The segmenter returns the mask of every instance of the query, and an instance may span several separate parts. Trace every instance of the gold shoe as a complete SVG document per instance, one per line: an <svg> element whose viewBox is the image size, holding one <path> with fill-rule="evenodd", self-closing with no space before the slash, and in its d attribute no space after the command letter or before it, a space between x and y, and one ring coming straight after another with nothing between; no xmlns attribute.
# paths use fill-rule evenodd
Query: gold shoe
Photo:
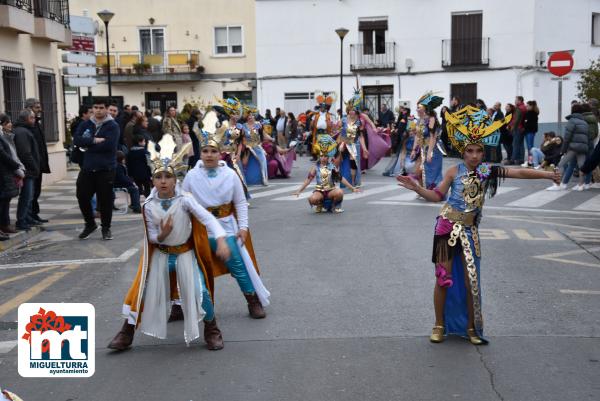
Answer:
<svg viewBox="0 0 600 401"><path fill-rule="evenodd" d="M470 342L474 345L480 345L484 344L484 341L476 334L475 329L468 329L467 332L468 337Z"/></svg>
<svg viewBox="0 0 600 401"><path fill-rule="evenodd" d="M321 205L317 206L316 205L315 213L322 213L323 209L323 206Z"/></svg>
<svg viewBox="0 0 600 401"><path fill-rule="evenodd" d="M440 343L444 341L445 340L444 336L444 332L445 330L444 326L434 326L432 330L432 333L430 337L430 341L434 343Z"/></svg>

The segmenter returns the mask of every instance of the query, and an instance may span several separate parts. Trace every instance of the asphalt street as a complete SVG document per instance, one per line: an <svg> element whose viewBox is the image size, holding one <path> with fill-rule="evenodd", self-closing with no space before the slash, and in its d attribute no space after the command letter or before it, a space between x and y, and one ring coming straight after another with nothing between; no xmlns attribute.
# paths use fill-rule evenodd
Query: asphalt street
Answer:
<svg viewBox="0 0 600 401"><path fill-rule="evenodd" d="M431 252L434 221L440 206L422 202L381 174L386 159L364 177L363 194L347 196L342 214L314 214L305 200L289 197L308 172L308 158L298 159L291 179L273 181L269 187L253 188L250 212L251 231L263 278L272 295L266 320L250 320L243 297L231 276L216 281L216 309L226 348L218 352L207 351L202 340L185 347L182 322L170 323L168 340L158 340L137 333L132 350L116 354L105 347L123 323L120 314L123 298L136 271L143 234L140 216L131 214L115 216L112 241L102 242L99 231L86 241L76 239L83 225L77 214L73 176L50 189L43 212L52 220L46 230L26 243L0 255L0 385L28 400L111 400L184 401L340 400L600 400L600 190L553 193L543 190L550 182L505 180L497 197L486 202L481 230L483 308L488 345L475 347L462 338L452 338L439 345L428 341L433 323L432 292L434 280ZM96 307L96 373L89 379L55 379L21 378L17 372L16 322L18 305L24 302L90 302Z"/></svg>

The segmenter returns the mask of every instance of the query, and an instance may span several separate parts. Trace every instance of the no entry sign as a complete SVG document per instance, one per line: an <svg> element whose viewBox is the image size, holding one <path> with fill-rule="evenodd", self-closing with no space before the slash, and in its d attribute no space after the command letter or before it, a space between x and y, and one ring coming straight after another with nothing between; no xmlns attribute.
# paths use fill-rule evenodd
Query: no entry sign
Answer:
<svg viewBox="0 0 600 401"><path fill-rule="evenodd" d="M570 51L559 51L550 53L547 63L547 67L549 72L556 76L561 77L567 74L572 71L574 65L574 61L572 55Z"/></svg>

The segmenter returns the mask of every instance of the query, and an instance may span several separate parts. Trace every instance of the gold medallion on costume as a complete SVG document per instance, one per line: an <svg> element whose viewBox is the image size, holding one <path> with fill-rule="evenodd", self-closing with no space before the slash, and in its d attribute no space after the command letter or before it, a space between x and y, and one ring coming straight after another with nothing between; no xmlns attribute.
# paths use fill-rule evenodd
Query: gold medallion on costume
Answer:
<svg viewBox="0 0 600 401"><path fill-rule="evenodd" d="M464 186L463 192L463 196L465 201L467 205L467 211L482 207L484 199L484 189L482 183L475 173L471 172L461 178L461 180Z"/></svg>

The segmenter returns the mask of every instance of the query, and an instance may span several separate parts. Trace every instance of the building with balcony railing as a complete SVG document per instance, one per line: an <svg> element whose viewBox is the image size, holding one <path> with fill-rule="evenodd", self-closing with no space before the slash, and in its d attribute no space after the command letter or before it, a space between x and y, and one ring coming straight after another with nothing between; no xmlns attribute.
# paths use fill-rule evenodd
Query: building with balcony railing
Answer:
<svg viewBox="0 0 600 401"><path fill-rule="evenodd" d="M69 2L65 0L0 0L0 82L0 111L9 114L14 121L24 106L25 98L39 98L42 106L42 124L48 148L50 168L53 174L44 177L44 182L49 182L63 178L66 173L66 163L63 143L65 139L64 108L63 109L61 76L58 63L58 49L71 46L71 32L69 28Z"/></svg>
<svg viewBox="0 0 600 401"><path fill-rule="evenodd" d="M541 111L540 120L542 124L557 121L557 84L545 67L547 52L559 50L574 50L575 67L570 80L563 82L562 111L570 110L569 102L577 96L577 82L581 71L600 56L600 1L573 1L567 7L557 0L507 0L500 2L473 0L466 5L455 1L433 0L425 2L417 0L375 0L367 2L356 0L332 1L256 0L258 105L261 109L281 106L287 111L304 111L313 100L314 90L340 92L340 42L336 28L345 28L349 31L343 40L343 94L346 101L359 81L363 89L365 103L375 114L383 103L395 109L400 100L407 102L414 112L416 100L427 90L434 90L448 102L453 95L458 96L464 104L481 98L491 105L495 102L512 103L518 94L537 101ZM539 131L556 127L541 126Z"/></svg>
<svg viewBox="0 0 600 401"><path fill-rule="evenodd" d="M103 9L108 9L115 14L108 26L109 48L109 59L107 55L105 27L102 21L95 41L96 49L96 67L98 86L91 89L94 96L108 94L107 82L108 64L110 69L113 96L125 104L138 105L141 109L158 108L164 112L168 105L175 105L178 109L191 100L208 103L214 101L215 97L236 96L250 103L255 99L255 24L253 0L205 0L199 8L185 0L149 2L142 8L137 2L128 2L113 0L89 0L85 2L71 2L72 15L85 15L97 19L96 13Z"/></svg>

